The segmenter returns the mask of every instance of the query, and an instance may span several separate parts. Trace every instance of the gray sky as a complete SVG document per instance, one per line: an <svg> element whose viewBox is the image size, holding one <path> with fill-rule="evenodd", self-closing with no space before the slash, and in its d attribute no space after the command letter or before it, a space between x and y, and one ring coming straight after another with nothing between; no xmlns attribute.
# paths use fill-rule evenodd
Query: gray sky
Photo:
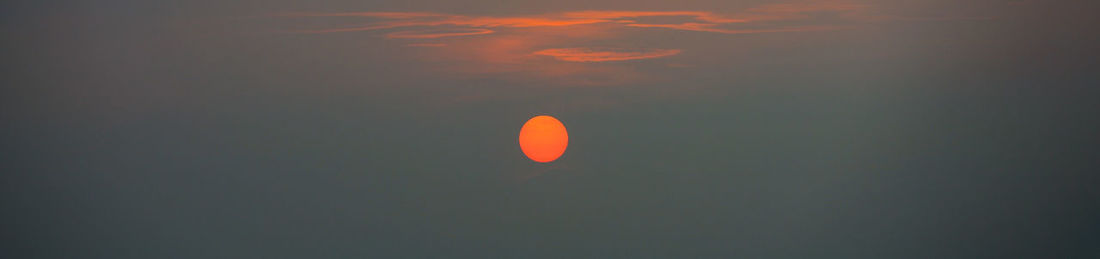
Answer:
<svg viewBox="0 0 1100 259"><path fill-rule="evenodd" d="M0 104L2 254L15 258L529 257L972 258L997 257L1064 258L1100 256L1097 160L1100 126L1095 4L1039 1L506 1L323 1L97 1L13 2L0 4L4 81ZM542 113L559 118L570 131L569 147L560 159L543 165L525 158L516 141L524 121Z"/></svg>

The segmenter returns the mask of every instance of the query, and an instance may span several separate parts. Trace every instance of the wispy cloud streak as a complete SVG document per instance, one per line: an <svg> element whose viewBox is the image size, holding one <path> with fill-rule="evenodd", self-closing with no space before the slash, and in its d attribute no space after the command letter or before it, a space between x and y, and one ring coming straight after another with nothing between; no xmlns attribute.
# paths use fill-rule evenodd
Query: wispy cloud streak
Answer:
<svg viewBox="0 0 1100 259"><path fill-rule="evenodd" d="M547 49L534 52L534 54L554 57L556 59L564 61L581 62L599 62L659 58L678 54L682 50L674 49L631 49L609 48L558 48L556 49Z"/></svg>
<svg viewBox="0 0 1100 259"><path fill-rule="evenodd" d="M485 34L493 33L494 31L486 29L460 29L462 30L444 31L400 31L386 34L386 38L397 39L428 39L448 37L465 36Z"/></svg>
<svg viewBox="0 0 1100 259"><path fill-rule="evenodd" d="M389 40L406 41L399 45L414 48L411 55L447 72L475 76L490 76L494 78L535 78L539 81L557 81L573 85L600 85L621 84L649 80L657 74L640 70L655 68L653 60L668 59L671 63L665 67L688 68L695 67L689 59L706 50L687 50L694 54L678 57L690 43L668 40L660 34L669 32L726 34L731 35L827 31L856 28L878 22L913 19L885 14L866 4L854 3L847 0L822 0L793 3L763 5L729 12L687 10L673 11L587 10L529 15L466 15L426 12L348 12L326 13L287 13L274 15L284 19L303 19L312 22L351 21L353 25L341 27L334 26L293 30L298 33L331 33L372 32Z"/></svg>
<svg viewBox="0 0 1100 259"><path fill-rule="evenodd" d="M425 27L454 26L472 29L484 29L470 35L493 33L488 29L499 28L523 28L588 25L604 23L617 24L625 27L674 29L680 30L732 34L779 32L792 32L822 30L824 26L794 26L788 25L781 27L765 23L777 21L787 21L810 20L816 15L827 14L843 17L867 16L867 7L863 5L828 2L804 4L785 4L765 5L726 15L704 11L615 11L593 10L521 16L471 16L437 13L415 12L356 12L334 13L290 13L277 15L283 17L359 17L375 21L357 27L302 30L297 32L320 33L364 31L414 27ZM678 22L665 23L645 22L654 18L677 18Z"/></svg>

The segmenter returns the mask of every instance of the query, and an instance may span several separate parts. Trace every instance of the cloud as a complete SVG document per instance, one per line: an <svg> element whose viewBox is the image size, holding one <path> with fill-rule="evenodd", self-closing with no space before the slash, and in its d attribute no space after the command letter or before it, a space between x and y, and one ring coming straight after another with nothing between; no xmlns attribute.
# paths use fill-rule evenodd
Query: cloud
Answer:
<svg viewBox="0 0 1100 259"><path fill-rule="evenodd" d="M680 54L683 49L705 47L704 43L687 41L681 42L661 34L676 31L690 33L741 34L792 33L849 29L877 22L903 20L897 16L883 14L869 5L840 0L823 0L795 3L761 5L733 12L685 10L668 11L585 10L529 15L466 15L426 12L349 12L327 13L289 13L276 15L282 19L306 19L312 24L328 24L328 28L305 28L292 31L302 33L341 33L360 32L380 34L387 40L404 41L401 46L418 47L407 54L426 62L425 68L432 68L468 78L518 79L539 82L551 81L571 85L607 85L654 81L656 74L644 71L652 66L630 61L662 58ZM341 27L334 27L324 19L357 23ZM673 64L668 67L691 68L696 66L690 62Z"/></svg>
<svg viewBox="0 0 1100 259"><path fill-rule="evenodd" d="M533 53L537 55L550 56L558 60L576 62L597 62L620 61L657 58L675 55L681 52L681 50L675 49L634 49L612 48L557 48L553 49L545 49Z"/></svg>
<svg viewBox="0 0 1100 259"><path fill-rule="evenodd" d="M631 11L593 10L519 16L472 16L438 13L416 12L356 12L334 13L291 13L277 15L283 17L359 17L371 21L355 27L303 30L296 32L321 33L365 31L413 27L456 27L468 29L469 33L447 33L440 37L448 37L474 35L491 33L491 29L576 26L599 24L612 24L624 27L647 28L658 28L715 33L736 34L782 32L794 32L820 30L826 26L819 23L810 25L775 25L775 21L812 23L817 16L841 17L857 20L872 17L867 6L835 1L825 1L812 3L763 5L732 14L722 14L706 11ZM406 33L401 32L391 34L389 38L414 38L435 37L435 34ZM657 18L678 18L679 22L657 22Z"/></svg>
<svg viewBox="0 0 1100 259"><path fill-rule="evenodd" d="M448 45L444 43L410 43L412 44L407 44L404 46L415 47L444 47Z"/></svg>
<svg viewBox="0 0 1100 259"><path fill-rule="evenodd" d="M562 14L563 17L597 19L602 19L617 20L627 18L659 17L678 16L690 17L696 20L712 23L739 23L748 22L748 20L741 19L727 18L710 12L692 11L576 11L574 12L567 12Z"/></svg>
<svg viewBox="0 0 1100 259"><path fill-rule="evenodd" d="M836 26L809 26L789 27L762 29L727 29L717 28L712 24L685 23L683 24L630 24L626 26L634 27L657 28L663 28L681 30L707 32L713 32L727 34L750 34L763 33L786 32L800 32L815 31L834 30L844 27Z"/></svg>
<svg viewBox="0 0 1100 259"><path fill-rule="evenodd" d="M433 31L429 30L415 31L399 31L386 34L386 37L392 39L430 39L448 37L465 36L485 34L493 33L494 31L486 29L458 29L460 30L442 31Z"/></svg>
<svg viewBox="0 0 1100 259"><path fill-rule="evenodd" d="M302 30L302 32L338 32L361 31L407 27L457 26L475 28L496 28L500 27L513 28L554 26L568 26L612 22L606 19L566 18L554 15L536 16L503 17L483 16L469 16L434 13L369 12L355 13L292 13L275 15L282 17L359 17L378 21L355 27L330 29L308 30Z"/></svg>

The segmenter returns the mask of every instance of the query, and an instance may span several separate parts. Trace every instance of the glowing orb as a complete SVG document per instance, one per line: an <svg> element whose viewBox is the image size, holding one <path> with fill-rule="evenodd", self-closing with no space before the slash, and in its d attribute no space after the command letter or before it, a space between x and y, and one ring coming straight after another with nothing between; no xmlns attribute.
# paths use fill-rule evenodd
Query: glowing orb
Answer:
<svg viewBox="0 0 1100 259"><path fill-rule="evenodd" d="M564 152L568 144L568 135L565 127L560 121L553 117L544 115L540 115L532 118L527 121L520 130L519 139L519 144L524 154L533 161L545 163L553 161L560 157Z"/></svg>

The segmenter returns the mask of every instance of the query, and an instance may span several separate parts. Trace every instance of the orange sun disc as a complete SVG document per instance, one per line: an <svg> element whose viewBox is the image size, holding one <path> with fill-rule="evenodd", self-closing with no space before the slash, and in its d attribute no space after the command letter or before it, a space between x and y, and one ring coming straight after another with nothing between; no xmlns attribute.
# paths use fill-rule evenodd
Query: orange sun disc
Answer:
<svg viewBox="0 0 1100 259"><path fill-rule="evenodd" d="M529 119L523 126L520 131L519 138L519 142L521 149L526 156L535 161L545 163L553 161L560 157L564 152L568 144L568 135L565 127L560 121L553 117L544 115L540 115Z"/></svg>

